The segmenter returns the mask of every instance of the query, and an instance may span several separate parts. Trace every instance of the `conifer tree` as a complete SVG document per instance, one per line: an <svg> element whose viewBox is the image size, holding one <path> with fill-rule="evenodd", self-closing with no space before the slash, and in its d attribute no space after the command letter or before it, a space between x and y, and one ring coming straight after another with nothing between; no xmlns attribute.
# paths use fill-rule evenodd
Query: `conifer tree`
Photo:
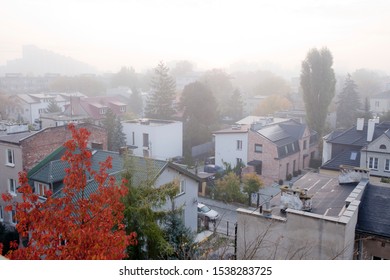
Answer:
<svg viewBox="0 0 390 280"><path fill-rule="evenodd" d="M175 94L176 87L174 79L169 75L169 68L161 61L154 70L154 75L151 82L151 92L147 100L145 111L145 116L149 118L164 119L172 119L176 112L175 103L174 105L175 98Z"/></svg>
<svg viewBox="0 0 390 280"><path fill-rule="evenodd" d="M361 105L359 97L359 93L357 91L357 87L355 83L351 78L351 74L348 74L343 89L339 95L339 100L337 103L337 121L338 127L347 128L351 126L355 123L358 116Z"/></svg>

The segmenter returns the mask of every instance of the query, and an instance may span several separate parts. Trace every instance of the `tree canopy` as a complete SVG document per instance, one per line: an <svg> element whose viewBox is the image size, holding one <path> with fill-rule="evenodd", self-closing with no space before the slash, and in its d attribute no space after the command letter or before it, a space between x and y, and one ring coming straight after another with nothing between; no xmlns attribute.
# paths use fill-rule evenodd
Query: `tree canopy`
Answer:
<svg viewBox="0 0 390 280"><path fill-rule="evenodd" d="M212 93L206 86L200 82L195 82L185 86L182 93L180 103L180 107L183 112L184 140L184 150L188 152L191 147L198 145L211 140L212 131L218 120L217 103Z"/></svg>
<svg viewBox="0 0 390 280"><path fill-rule="evenodd" d="M123 127L119 117L115 115L111 108L108 108L105 117L102 121L102 126L106 129L107 133L107 147L109 151L114 151L118 152L120 148L126 145L126 136L123 131Z"/></svg>
<svg viewBox="0 0 390 280"><path fill-rule="evenodd" d="M135 165L131 157L127 156L125 162L125 169L123 174L128 192L123 201L125 205L124 213L126 224L126 229L128 233L137 232L137 244L134 246L129 246L127 250L129 259L161 259L174 252L168 241L166 240L163 228L160 226L161 222L167 214L166 212L161 210L161 207L169 198L174 196L178 191L178 186L176 182L155 188L154 183L155 179L152 173L154 166L148 166L142 172L146 172L145 178L140 182L136 182L135 177L140 176L135 173L140 172Z"/></svg>
<svg viewBox="0 0 390 280"><path fill-rule="evenodd" d="M15 246L8 252L7 257L13 259L63 259L74 260L101 259L123 259L126 255L126 247L136 244L136 233L130 232L126 233L124 221L124 206L122 199L128 191L123 182L117 183L115 177L109 176L107 172L112 166L110 157L100 164L100 170L96 171L92 169L91 158L92 152L87 148L90 132L84 128L77 129L72 123L69 127L73 137L65 143L66 151L61 159L68 162L69 166L66 170L66 175L63 182L64 186L60 195L53 196L51 190L46 193L46 199L37 195L29 184L26 172L20 173L18 191L21 195L21 200L16 200L9 194L3 194L3 199L9 203L6 207L6 211L15 211L15 217L17 221L16 228L21 237L28 242L27 247L19 247ZM87 182L90 178L94 178L97 190L89 195L86 190Z"/></svg>
<svg viewBox="0 0 390 280"><path fill-rule="evenodd" d="M352 79L350 74L348 74L345 82L343 90L340 92L336 110L337 114L337 122L338 126L343 128L347 128L351 126L355 123L359 113L361 105L359 97L359 93L357 91L357 87L355 83Z"/></svg>
<svg viewBox="0 0 390 280"><path fill-rule="evenodd" d="M336 83L334 71L332 67L333 63L333 58L331 52L326 48L322 48L321 50L313 49L308 52L306 59L302 62L302 66L300 78L300 82L303 92L303 96L307 117L307 121L310 128L316 131L321 135L323 134L325 128L325 124L328 111L328 107L332 100L335 94L335 83Z"/></svg>
<svg viewBox="0 0 390 280"><path fill-rule="evenodd" d="M176 92L175 93L176 88L175 81L169 74L169 68L161 61L154 70L154 75L151 81L151 92L146 101L145 116L149 118L164 119L168 120L173 119L176 112L175 104Z"/></svg>

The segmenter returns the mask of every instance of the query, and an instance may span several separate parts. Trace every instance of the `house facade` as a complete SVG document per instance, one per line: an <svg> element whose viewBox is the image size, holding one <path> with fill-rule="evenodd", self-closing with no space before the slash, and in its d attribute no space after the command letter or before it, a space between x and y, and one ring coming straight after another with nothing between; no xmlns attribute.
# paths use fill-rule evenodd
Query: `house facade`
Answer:
<svg viewBox="0 0 390 280"><path fill-rule="evenodd" d="M146 119L136 119L138 120L122 121L123 131L126 136L126 145L131 148L133 155L165 160L173 158L177 156L182 156L183 150L183 122L166 120Z"/></svg>
<svg viewBox="0 0 390 280"><path fill-rule="evenodd" d="M389 110L390 112L390 90L383 92L373 96L370 99L370 111L378 115L380 115L388 112Z"/></svg>
<svg viewBox="0 0 390 280"><path fill-rule="evenodd" d="M14 120L21 122L26 122L32 124L39 120L40 114L45 113L48 106L53 100L58 106L64 110L64 106L67 104L67 100L62 96L58 94L40 93L42 94L18 94L10 97L10 104L7 109L8 118Z"/></svg>
<svg viewBox="0 0 390 280"><path fill-rule="evenodd" d="M181 217L186 227L190 228L195 233L197 229L197 210L198 190L200 178L177 165L171 162L135 156L129 156L128 161L131 161L130 167L132 175L132 182L133 186L138 186L142 184L151 182L156 189L175 180L179 185L179 191L172 201L168 200L159 210L171 211L173 207L181 210ZM64 149L53 153L30 171L28 175L35 192L40 195L43 194L41 189L52 189L54 195L58 195L61 191L65 174L64 169L69 165L60 159L61 155L64 151ZM120 178L120 174L124 169L125 155L114 152L101 150L93 150L91 159L92 163L92 170L99 171L99 162L105 161L108 157L112 157L112 168L107 172L111 175ZM96 191L97 185L95 181L91 179L86 187L85 193L91 193Z"/></svg>
<svg viewBox="0 0 390 280"><path fill-rule="evenodd" d="M64 144L67 140L71 138L71 133L66 126L48 128L38 131L30 131L0 135L0 193L8 193L17 197L18 177L19 172L24 171L28 171L43 160L47 156L55 151ZM80 127L86 127L91 133L89 145L101 147L107 149L107 135L105 129L89 124L80 124ZM12 217L7 213L3 211L3 219L5 223L12 223ZM4 202L0 199L0 204L3 208L5 206Z"/></svg>
<svg viewBox="0 0 390 280"><path fill-rule="evenodd" d="M250 124L233 125L231 128L215 132L215 154L216 164L229 163L233 167L241 162L245 167L244 172L253 171L260 175L265 184L271 184L280 180L285 180L297 174L298 171L309 167L310 161L318 156L318 144L315 132L310 131L306 125L293 120L285 119L280 119L274 122L271 119L266 122L257 122Z"/></svg>

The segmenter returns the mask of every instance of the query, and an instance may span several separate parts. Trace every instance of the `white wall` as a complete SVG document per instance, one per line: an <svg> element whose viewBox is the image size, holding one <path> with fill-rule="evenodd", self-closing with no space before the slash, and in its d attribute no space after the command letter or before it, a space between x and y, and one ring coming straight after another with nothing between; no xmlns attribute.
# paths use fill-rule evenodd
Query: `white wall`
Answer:
<svg viewBox="0 0 390 280"><path fill-rule="evenodd" d="M215 164L218 165L223 166L222 161L230 163L232 167L235 167L237 162L236 158L241 158L243 164L247 165L248 155L248 132L242 133L233 133L219 134L215 134ZM237 150L237 140L242 140L242 150Z"/></svg>
<svg viewBox="0 0 390 280"><path fill-rule="evenodd" d="M134 145L138 147L133 150L134 155L139 156L143 156L143 134L145 133L149 134L149 157L157 159L167 160L176 156L182 156L183 152L183 127L181 122L176 122L160 124L156 124L151 121L149 125L141 124L138 122L126 122L122 122L124 132L126 136L126 145ZM134 144L133 141L133 131L134 133Z"/></svg>
<svg viewBox="0 0 390 280"><path fill-rule="evenodd" d="M155 184L156 186L160 186L173 181L176 180L180 181L183 180L185 181L185 190L183 194L177 196L174 200L175 207L178 208L182 207L184 211L184 222L186 227L190 228L193 232L197 232L197 209L198 189L198 183L194 180L182 174L180 174L175 170L168 167L164 171L157 180ZM169 200L163 207L164 210L171 210L172 204Z"/></svg>

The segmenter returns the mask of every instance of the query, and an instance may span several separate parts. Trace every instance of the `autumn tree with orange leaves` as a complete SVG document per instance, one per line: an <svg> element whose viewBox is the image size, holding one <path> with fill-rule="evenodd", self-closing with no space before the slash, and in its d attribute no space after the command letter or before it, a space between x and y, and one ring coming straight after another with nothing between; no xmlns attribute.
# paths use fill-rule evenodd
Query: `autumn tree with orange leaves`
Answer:
<svg viewBox="0 0 390 280"><path fill-rule="evenodd" d="M111 158L107 158L106 161L100 163L100 171L92 170L91 163L92 152L86 147L90 133L86 128L77 129L72 123L69 127L73 137L64 144L66 151L61 159L67 161L70 167L66 169L66 175L64 179L64 187L60 195L52 196L50 193L45 201L33 192L25 172L19 174L19 186L18 191L22 198L16 201L8 194L3 194L3 199L9 203L5 210L9 211L16 210L16 228L22 238L28 241L27 246L16 246L5 256L11 259L66 259L70 260L105 259L122 259L126 257L126 248L136 244L136 233L126 234L123 215L124 209L122 198L126 195L127 191L123 181L118 184L113 176L108 175L107 170L111 168ZM97 185L96 191L90 194L85 193L88 179L93 177Z"/></svg>

